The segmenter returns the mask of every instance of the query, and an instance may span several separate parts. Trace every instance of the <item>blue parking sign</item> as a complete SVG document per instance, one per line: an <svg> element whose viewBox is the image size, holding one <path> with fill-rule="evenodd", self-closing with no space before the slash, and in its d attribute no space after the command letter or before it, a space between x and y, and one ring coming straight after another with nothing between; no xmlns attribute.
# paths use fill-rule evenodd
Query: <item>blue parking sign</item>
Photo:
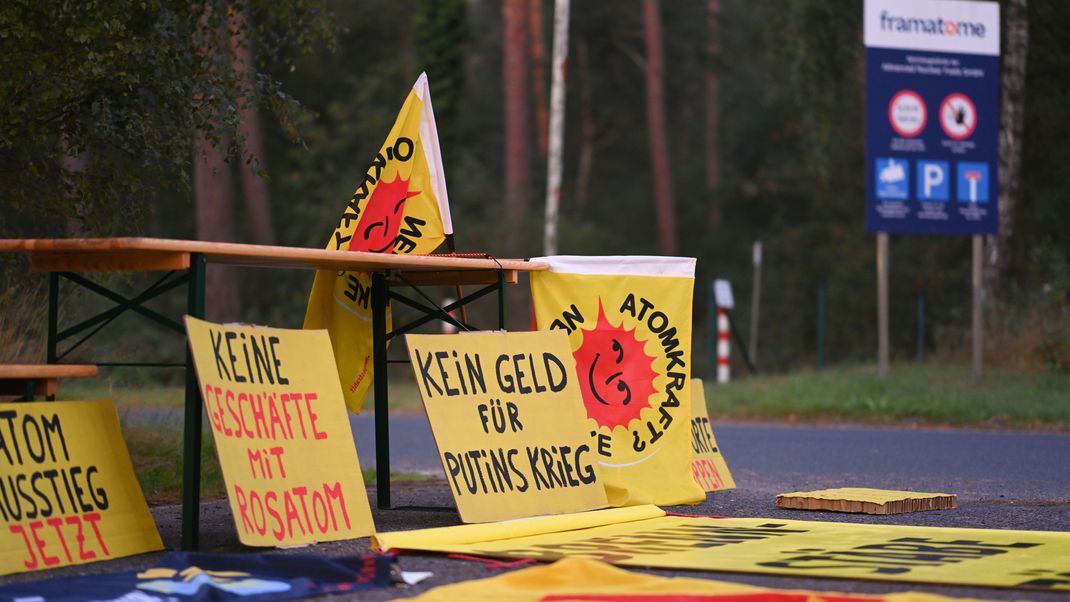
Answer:
<svg viewBox="0 0 1070 602"><path fill-rule="evenodd" d="M866 175L866 228L875 232L971 235L996 233L998 228L999 177L998 160L1000 53L1000 8L997 2L981 0L864 0L864 28L866 87Z"/></svg>
<svg viewBox="0 0 1070 602"><path fill-rule="evenodd" d="M924 202L943 202L949 200L950 180L948 161L940 161L920 160L917 164L916 195L918 200Z"/></svg>
<svg viewBox="0 0 1070 602"><path fill-rule="evenodd" d="M966 203L989 203L989 168L988 163L962 162L957 164L957 200Z"/></svg>

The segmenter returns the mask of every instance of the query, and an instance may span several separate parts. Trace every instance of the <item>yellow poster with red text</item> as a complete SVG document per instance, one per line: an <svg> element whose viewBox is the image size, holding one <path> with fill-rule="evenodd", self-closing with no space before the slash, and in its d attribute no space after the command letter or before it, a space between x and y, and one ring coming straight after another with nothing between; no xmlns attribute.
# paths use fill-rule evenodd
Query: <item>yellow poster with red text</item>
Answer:
<svg viewBox="0 0 1070 602"><path fill-rule="evenodd" d="M163 545L136 478L120 428L114 402L104 400L0 404L0 519L0 574L40 570L104 560L159 550Z"/></svg>
<svg viewBox="0 0 1070 602"><path fill-rule="evenodd" d="M702 502L706 494L691 476L691 395L690 362L692 307L695 262L693 258L620 256L606 257L558 256L531 259L549 264L550 270L531 273L531 287L537 327L542 330L564 330L569 336L594 446L611 505L618 506L649 503L670 505Z"/></svg>
<svg viewBox="0 0 1070 602"><path fill-rule="evenodd" d="M370 536L374 528L359 463L326 332L211 323L186 316L186 326L201 393L227 490L229 503L241 543L253 546L285 546Z"/></svg>
<svg viewBox="0 0 1070 602"><path fill-rule="evenodd" d="M732 489L736 487L724 457L717 443L708 414L702 379L692 379L692 414L691 425L693 458L692 459L692 471L694 480L708 492Z"/></svg>
<svg viewBox="0 0 1070 602"><path fill-rule="evenodd" d="M426 74L421 74L406 100L381 149L373 159L325 246L330 250L407 254L429 254L453 233L439 143ZM308 329L328 329L330 335L346 405L354 412L360 411L374 378L372 365L371 276L368 272L319 270L316 274L307 307L303 328Z"/></svg>

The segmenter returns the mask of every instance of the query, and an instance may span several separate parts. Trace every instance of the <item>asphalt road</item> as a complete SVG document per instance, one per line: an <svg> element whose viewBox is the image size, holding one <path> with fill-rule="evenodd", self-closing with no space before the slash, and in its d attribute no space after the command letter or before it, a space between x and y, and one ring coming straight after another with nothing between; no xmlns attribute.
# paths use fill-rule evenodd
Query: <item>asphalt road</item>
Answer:
<svg viewBox="0 0 1070 602"><path fill-rule="evenodd" d="M711 494L703 505L671 508L680 512L717 515L963 527L1070 531L1070 435L857 427L747 424L720 424L714 428L739 489ZM778 510L774 507L775 493L836 486L861 486L939 491L959 494L958 509L880 517L876 516ZM1041 592L831 579L811 579L709 572L648 571L666 576L675 574L780 587L875 594L910 590L987 599L1065 600L1067 595ZM448 488L441 479L420 483L394 483L394 506L437 506L440 510L372 509L377 529L387 531L460 524ZM418 586L391 588L346 596L341 599L385 600L412 596L437 585L495 575L480 564L424 554L405 554L398 559L403 570L432 571L434 578ZM393 470L442 474L431 435L423 416L396 416L390 421ZM209 551L241 551L225 500L202 503L202 549ZM145 567L156 561L157 555L144 556L51 571L49 575L75 574ZM179 506L154 507L153 512L167 546L177 546L180 532ZM375 466L371 416L352 419L362 465ZM296 551L338 555L368 552L367 538L340 542L330 542ZM34 580L44 575L19 575L10 579ZM375 489L369 489L369 498L375 500Z"/></svg>
<svg viewBox="0 0 1070 602"><path fill-rule="evenodd" d="M738 484L749 491L775 494L787 491L849 486L948 492L971 498L1012 499L1035 502L1070 502L1070 435L1061 434L951 430L731 423L714 425L716 438ZM425 416L395 416L391 418L391 470L443 474L428 424ZM375 467L373 418L367 414L350 418L362 464L367 467Z"/></svg>

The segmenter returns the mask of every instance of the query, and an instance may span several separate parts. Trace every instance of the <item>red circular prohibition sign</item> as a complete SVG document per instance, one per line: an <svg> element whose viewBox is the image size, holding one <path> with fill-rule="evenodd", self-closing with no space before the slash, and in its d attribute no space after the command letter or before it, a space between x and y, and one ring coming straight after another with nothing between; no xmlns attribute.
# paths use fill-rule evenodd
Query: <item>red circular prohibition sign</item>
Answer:
<svg viewBox="0 0 1070 602"><path fill-rule="evenodd" d="M894 131L899 135L905 137L915 137L923 131L927 123L927 112L925 104L920 95L911 90L902 90L893 95L888 106L888 119ZM895 115L895 109L898 103L905 100L912 101L920 108L920 120L916 126L912 128L903 126L897 122Z"/></svg>
<svg viewBox="0 0 1070 602"><path fill-rule="evenodd" d="M955 92L947 96L941 103L939 117L942 128L947 136L955 140L965 140L973 134L977 126L978 118L976 107L970 98L964 94ZM972 122L966 122L966 118L972 118Z"/></svg>

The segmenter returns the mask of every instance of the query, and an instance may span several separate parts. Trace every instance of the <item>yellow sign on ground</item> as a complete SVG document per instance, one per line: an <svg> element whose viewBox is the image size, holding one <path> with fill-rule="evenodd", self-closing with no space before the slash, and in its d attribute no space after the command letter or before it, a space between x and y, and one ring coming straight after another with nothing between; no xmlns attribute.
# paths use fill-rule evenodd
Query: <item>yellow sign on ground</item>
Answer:
<svg viewBox="0 0 1070 602"><path fill-rule="evenodd" d="M619 506L650 503L672 505L705 501L705 493L692 477L690 440L691 330L695 260L690 258L613 256L605 257L560 256L532 259L548 263L550 270L531 273L531 288L538 329L566 331L575 360L591 436L611 506Z"/></svg>
<svg viewBox="0 0 1070 602"><path fill-rule="evenodd" d="M443 166L427 76L421 74L406 99L383 145L368 167L342 214L326 245L326 249L396 254L427 254L433 251L453 233ZM310 294L304 322L304 329L329 329L346 405L358 414L374 379L372 360L371 274L366 272L318 270Z"/></svg>
<svg viewBox="0 0 1070 602"><path fill-rule="evenodd" d="M0 514L4 524L0 532L0 574L39 570L115 558L162 549L162 543L134 473L120 428L115 406L111 401L74 401L70 402L11 403L0 405Z"/></svg>
<svg viewBox="0 0 1070 602"><path fill-rule="evenodd" d="M623 570L597 561L570 557L546 566L538 566L487 578L440 586L408 600L412 602L451 602L458 599L473 602L497 602L503 600L518 602L742 602L943 602L970 600L917 592L900 592L880 595L796 590L782 590L737 583L685 577L664 577Z"/></svg>
<svg viewBox="0 0 1070 602"><path fill-rule="evenodd" d="M240 542L255 546L289 545L353 538L370 535L375 530L327 333L323 331L277 329L264 327L214 324L186 316L186 325L204 403L214 438Z"/></svg>
<svg viewBox="0 0 1070 602"><path fill-rule="evenodd" d="M464 522L489 522L543 514L559 514L607 506L606 494L596 469L596 453L592 446L567 337L562 332L484 332L459 335L408 335L405 340L444 468L461 517Z"/></svg>
<svg viewBox="0 0 1070 602"><path fill-rule="evenodd" d="M691 395L692 401L691 435L692 439L692 473L694 480L708 492L732 489L736 486L715 438L708 414L702 379L692 379Z"/></svg>
<svg viewBox="0 0 1070 602"><path fill-rule="evenodd" d="M836 523L757 518L718 519L703 517L667 516L657 507L647 506L517 521L499 525L462 526L418 531L379 534L373 543L383 549L411 549L513 558L532 558L548 561L570 556L589 558L619 565L874 580L1024 588L1070 591L1070 533Z"/></svg>

